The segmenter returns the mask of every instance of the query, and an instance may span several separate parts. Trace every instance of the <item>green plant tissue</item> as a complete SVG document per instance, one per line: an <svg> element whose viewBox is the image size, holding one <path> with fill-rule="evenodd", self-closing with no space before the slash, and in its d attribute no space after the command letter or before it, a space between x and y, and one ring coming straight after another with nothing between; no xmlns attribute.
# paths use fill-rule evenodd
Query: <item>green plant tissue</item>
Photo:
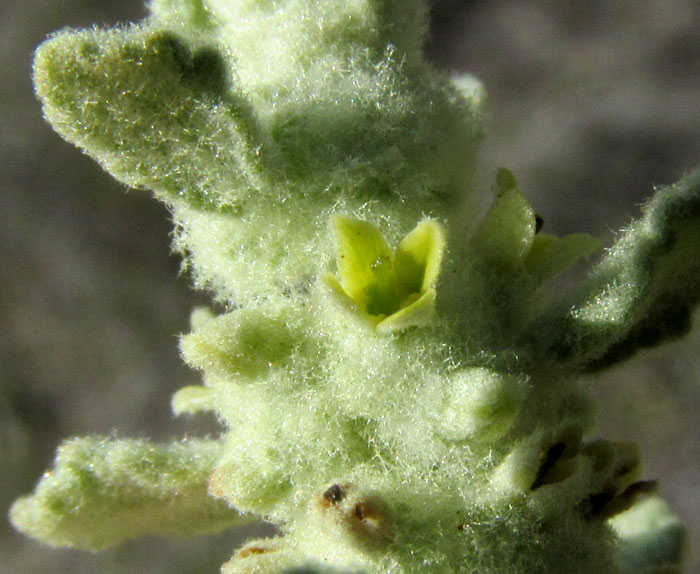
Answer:
<svg viewBox="0 0 700 574"><path fill-rule="evenodd" d="M302 572L390 574L586 574L676 571L682 562L682 526L651 493L656 483L644 478L636 445L594 437L595 404L578 379L583 372L605 368L643 348L683 334L700 293L700 267L695 251L700 220L700 172L658 192L601 259L598 240L582 233L559 238L540 233L540 221L513 174L503 167L495 175L491 208L483 215L476 208L483 185L474 180L485 92L472 77L452 78L430 66L421 52L427 25L427 3L415 0L152 0L145 21L113 29L60 30L38 48L32 73L44 114L55 130L129 187L147 190L168 206L174 222L173 245L199 288L210 291L221 313L198 309L180 343L182 358L201 374L202 384L179 389L172 401L175 414L215 413L223 429L219 437L161 444L129 439L90 437L67 441L33 493L18 500L10 511L14 527L51 545L101 549L141 535L190 535L214 532L252 518L276 524L278 536L246 542L221 569L226 574ZM598 258L587 280L563 295L541 288L579 259Z"/></svg>

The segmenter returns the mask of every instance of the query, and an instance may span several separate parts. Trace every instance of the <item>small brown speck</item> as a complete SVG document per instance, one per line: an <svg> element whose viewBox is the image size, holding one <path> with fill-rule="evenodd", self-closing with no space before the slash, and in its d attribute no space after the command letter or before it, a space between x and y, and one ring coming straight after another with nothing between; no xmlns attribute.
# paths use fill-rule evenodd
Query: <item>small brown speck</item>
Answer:
<svg viewBox="0 0 700 574"><path fill-rule="evenodd" d="M267 553L272 550L260 547L253 546L253 547L242 548L238 553L240 558L245 558L251 555L255 555Z"/></svg>
<svg viewBox="0 0 700 574"><path fill-rule="evenodd" d="M340 502L344 499L346 495L346 491L342 486L338 484L334 484L325 491L322 496L324 500L325 500L331 504L336 504Z"/></svg>
<svg viewBox="0 0 700 574"><path fill-rule="evenodd" d="M537 214L535 214L535 234L537 234L542 230L544 223L544 221L542 217Z"/></svg>

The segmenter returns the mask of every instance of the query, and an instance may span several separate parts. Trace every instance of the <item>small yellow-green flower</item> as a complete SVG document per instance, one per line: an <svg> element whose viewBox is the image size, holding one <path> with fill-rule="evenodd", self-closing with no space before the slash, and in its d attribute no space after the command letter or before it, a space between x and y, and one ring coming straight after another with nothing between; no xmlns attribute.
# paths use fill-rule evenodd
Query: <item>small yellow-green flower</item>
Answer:
<svg viewBox="0 0 700 574"><path fill-rule="evenodd" d="M532 207L518 187L515 177L509 170L502 168L497 171L496 198L490 209L485 215L470 241L474 257L480 260L485 266L512 274L527 274L539 285L559 274L580 258L589 256L600 248L600 240L585 233L573 233L560 238L539 232L536 222L537 217Z"/></svg>
<svg viewBox="0 0 700 574"><path fill-rule="evenodd" d="M444 228L436 221L428 219L421 222L407 235L402 239L395 251L391 249L379 230L373 224L343 216L336 216L332 223L337 242L337 263L340 280L329 274L323 280L339 295L371 320L379 331L389 332L427 323L433 317L435 309L436 286L445 244Z"/></svg>

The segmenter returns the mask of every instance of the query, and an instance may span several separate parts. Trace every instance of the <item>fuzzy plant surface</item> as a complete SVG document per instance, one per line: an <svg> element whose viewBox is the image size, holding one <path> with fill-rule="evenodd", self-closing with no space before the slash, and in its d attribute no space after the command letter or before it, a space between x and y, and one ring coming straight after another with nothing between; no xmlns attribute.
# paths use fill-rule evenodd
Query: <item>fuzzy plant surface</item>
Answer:
<svg viewBox="0 0 700 574"><path fill-rule="evenodd" d="M180 344L185 362L202 372L202 385L179 389L172 401L175 414L215 413L222 426L221 436L162 444L109 436L68 439L33 493L15 502L9 517L18 529L51 545L98 550L141 535L191 535L215 532L251 519L276 524L278 536L246 542L221 569L224 574L285 573L643 574L680 572L685 530L641 474L636 445L594 437L594 404L578 375L611 366L640 350L684 334L700 294L700 171L658 191L607 251L586 233L557 237L541 232L541 221L506 168L494 175L492 206L482 215L473 166L481 132L483 94L470 77L452 78L432 68L422 56L427 7L418 0L151 0L145 21L116 29L62 30L38 47L33 78L46 118L57 131L129 187L147 190L169 207L175 224L174 244L198 287L212 292L222 314L199 308ZM550 282L578 259L597 257L588 277L563 295Z"/></svg>

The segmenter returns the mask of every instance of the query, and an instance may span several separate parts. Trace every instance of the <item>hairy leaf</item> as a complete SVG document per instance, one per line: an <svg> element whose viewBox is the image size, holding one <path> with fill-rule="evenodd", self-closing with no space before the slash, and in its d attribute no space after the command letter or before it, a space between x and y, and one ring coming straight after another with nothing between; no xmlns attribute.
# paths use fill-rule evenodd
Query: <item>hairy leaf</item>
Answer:
<svg viewBox="0 0 700 574"><path fill-rule="evenodd" d="M212 533L245 521L238 512L232 509L224 502L210 497L207 491L209 474L220 452L220 445L212 441L188 440L166 446L138 440L116 440L99 437L85 437L65 441L59 448L53 469L44 474L33 494L16 501L10 511L11 523L24 533L53 545L95 550L117 545L130 538L147 535L188 535Z"/></svg>

